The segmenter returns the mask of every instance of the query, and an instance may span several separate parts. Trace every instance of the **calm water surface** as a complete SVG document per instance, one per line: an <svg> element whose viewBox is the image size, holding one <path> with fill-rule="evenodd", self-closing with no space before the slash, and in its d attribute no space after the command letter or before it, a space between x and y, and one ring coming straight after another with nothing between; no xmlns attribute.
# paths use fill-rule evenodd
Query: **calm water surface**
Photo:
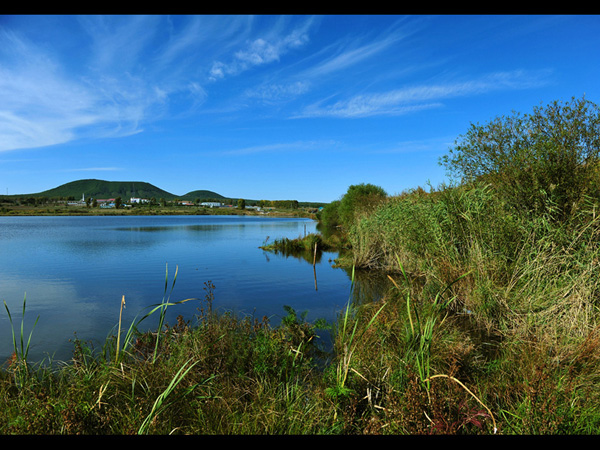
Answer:
<svg viewBox="0 0 600 450"><path fill-rule="evenodd" d="M300 313L308 310L307 321L322 317L332 321L349 300L350 280L347 272L331 267L336 254L324 253L316 266L317 290L312 262L263 251L259 247L266 241L284 237L293 238L315 231L316 222L307 219L271 218L251 216L98 216L92 217L0 217L0 300L5 301L11 312L17 333L20 326L23 299L26 295L25 332L27 337L37 316L39 321L33 332L30 360L39 361L49 356L54 360L68 361L72 356L73 338L101 343L113 332L118 321L121 298L125 295L124 323L128 325L149 306L161 302L165 289L165 276L168 269L169 289L177 266L178 273L171 301L189 298L205 299L205 282L214 283L214 307L241 315L268 316L275 325L285 313L283 306L288 305ZM5 310L0 311L0 365L12 354L11 326ZM172 324L179 313L189 320L198 312L201 301L192 301L171 308L167 320Z"/></svg>

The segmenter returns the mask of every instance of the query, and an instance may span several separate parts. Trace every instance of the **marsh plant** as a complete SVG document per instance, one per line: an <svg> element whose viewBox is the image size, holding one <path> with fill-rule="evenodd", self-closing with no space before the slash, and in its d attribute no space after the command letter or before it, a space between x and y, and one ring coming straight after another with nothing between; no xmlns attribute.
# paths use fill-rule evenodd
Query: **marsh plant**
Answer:
<svg viewBox="0 0 600 450"><path fill-rule="evenodd" d="M39 315L36 319L33 325L26 342L25 341L25 334L24 327L26 307L26 293L23 298L22 311L22 316L18 336L18 343L12 316L5 300L4 305L10 322L11 328L13 347L13 354L10 363L10 368L14 373L16 379L20 379L18 384L21 384L27 376L29 371L28 358L32 335L39 319Z"/></svg>

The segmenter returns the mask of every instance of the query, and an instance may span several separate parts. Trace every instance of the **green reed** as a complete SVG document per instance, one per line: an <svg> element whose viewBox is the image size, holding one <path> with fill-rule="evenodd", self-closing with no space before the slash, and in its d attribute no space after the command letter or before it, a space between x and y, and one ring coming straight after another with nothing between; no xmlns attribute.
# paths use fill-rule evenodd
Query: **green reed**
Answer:
<svg viewBox="0 0 600 450"><path fill-rule="evenodd" d="M160 303L148 306L149 311L138 320L137 318L132 321L126 333L123 343L123 347L121 350L120 339L122 323L122 311L125 306L125 296L122 297L117 334L117 345L115 353L115 362L120 363L120 354L133 344L135 334L138 332L140 324L158 311L159 315L152 361L155 364L158 353L159 344L165 323L166 314L169 307L185 303L196 299L190 298L173 302L170 299L176 283L178 271L177 265L172 282L170 291L168 290L169 282L168 263L165 270L165 284L163 297Z"/></svg>
<svg viewBox="0 0 600 450"><path fill-rule="evenodd" d="M340 347L336 369L336 385L332 388L327 388L326 391L329 395L335 397L339 396L343 397L349 395L351 392L346 385L348 374L351 368L353 355L360 343L360 339L376 321L377 317L385 307L386 303L384 302L370 319L367 324L359 329L360 320L356 315L357 310L351 305L352 294L350 294L350 298L343 313L336 338L338 339L337 345ZM353 266L351 280L351 292L354 288L355 278L355 272ZM353 326L349 324L353 315Z"/></svg>
<svg viewBox="0 0 600 450"><path fill-rule="evenodd" d="M397 257L398 265L403 276L406 287L406 311L410 326L407 339L414 352L417 371L422 382L426 384L429 390L431 377L430 372L431 347L435 326L438 321L443 322L447 316L447 309L457 296L453 296L444 301L444 293L450 289L452 285L458 282L469 274L464 274L453 281L444 288L436 293L435 297L429 306L429 310L426 316L422 317L415 305L411 301L411 297L409 283L409 279L405 271L400 258ZM400 289L393 278L387 275L397 289ZM445 316L440 319L443 313Z"/></svg>
<svg viewBox="0 0 600 450"><path fill-rule="evenodd" d="M186 361L172 379L167 387L157 398L154 403L150 412L147 416L138 430L137 434L146 434L151 423L156 417L156 416L167 408L166 400L177 386L188 373L197 363L197 362ZM193 390L192 386L187 392L191 392Z"/></svg>
<svg viewBox="0 0 600 450"><path fill-rule="evenodd" d="M26 343L24 341L24 322L26 306L26 293L23 300L21 324L20 325L19 343L18 347L12 317L6 301L3 302L8 315L11 326L14 356L14 357L18 366L27 370L27 360L29 352L33 330L37 324L39 319L39 315L36 319Z"/></svg>

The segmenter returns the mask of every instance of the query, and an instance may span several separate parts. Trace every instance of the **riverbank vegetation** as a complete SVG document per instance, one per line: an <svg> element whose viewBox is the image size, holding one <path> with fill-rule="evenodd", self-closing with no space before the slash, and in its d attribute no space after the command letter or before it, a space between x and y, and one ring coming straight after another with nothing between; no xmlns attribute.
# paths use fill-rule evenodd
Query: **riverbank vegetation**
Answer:
<svg viewBox="0 0 600 450"><path fill-rule="evenodd" d="M237 199L235 205L225 205L218 207L204 206L201 201L180 202L161 199L145 204L124 204L122 200L117 199L119 207L103 207L91 201L87 202L67 200L63 198L55 199L42 197L14 198L6 196L0 196L0 216L106 216L141 215L145 216L166 215L264 215L292 217L307 217L314 218L317 211L317 206L295 202L281 201L264 201L248 203L244 202L243 208L240 208Z"/></svg>
<svg viewBox="0 0 600 450"><path fill-rule="evenodd" d="M205 298L199 303L197 315L148 333L133 325L128 333L118 332L98 350L83 342L75 342L73 360L59 369L29 364L25 358L27 331L16 332L14 357L0 373L0 433L74 434L597 434L600 429L600 291L600 233L598 167L600 155L600 115L597 106L584 99L538 107L530 114L499 118L485 125L473 125L441 162L456 178L450 185L419 187L393 196L370 184L351 186L341 199L326 206L320 215L322 242L344 250L339 262L357 280L361 270L383 274L392 287L377 301L360 304L350 301L334 324L306 323L303 315L286 307L287 316L275 327L264 318L240 317L213 310L214 286L207 281ZM283 244L311 248L316 238L308 237L305 241ZM156 305L156 314L176 306L175 301Z"/></svg>

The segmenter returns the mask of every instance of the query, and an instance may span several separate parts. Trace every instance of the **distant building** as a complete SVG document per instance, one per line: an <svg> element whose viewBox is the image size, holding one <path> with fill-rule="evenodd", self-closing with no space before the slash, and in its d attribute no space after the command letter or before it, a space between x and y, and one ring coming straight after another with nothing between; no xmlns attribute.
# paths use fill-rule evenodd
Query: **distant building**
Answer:
<svg viewBox="0 0 600 450"><path fill-rule="evenodd" d="M85 194L82 194L82 197L80 201L75 201L66 203L69 205L81 205L85 204Z"/></svg>
<svg viewBox="0 0 600 450"><path fill-rule="evenodd" d="M151 202L147 199L141 198L137 198L133 197L129 199L131 204L136 203L138 204L143 203L147 203Z"/></svg>
<svg viewBox="0 0 600 450"><path fill-rule="evenodd" d="M222 203L218 202L202 202L200 205L204 207L208 207L212 208L215 207L221 207L222 205Z"/></svg>
<svg viewBox="0 0 600 450"><path fill-rule="evenodd" d="M101 208L114 208L115 206L115 200L114 198L112 199L98 199L96 200L98 204Z"/></svg>

